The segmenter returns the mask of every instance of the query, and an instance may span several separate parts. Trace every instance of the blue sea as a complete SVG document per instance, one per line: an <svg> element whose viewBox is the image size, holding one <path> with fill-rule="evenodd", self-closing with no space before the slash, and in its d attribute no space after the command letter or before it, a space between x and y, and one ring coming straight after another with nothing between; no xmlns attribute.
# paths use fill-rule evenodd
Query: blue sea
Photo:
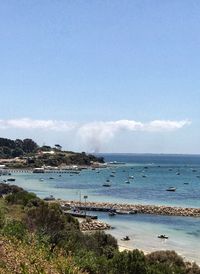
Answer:
<svg viewBox="0 0 200 274"><path fill-rule="evenodd" d="M58 198L66 200L82 200L84 195L88 195L88 201L104 201L122 203L153 204L160 205L171 205L187 207L200 207L200 156L196 155L164 155L142 154L97 154L103 156L106 162L111 162L116 161L122 163L112 165L108 168L103 168L99 170L84 170L77 174L62 174L61 178L58 174L35 174L17 173L12 175L16 177L16 184L30 191L34 192L42 198L51 194ZM104 213L98 213L100 219L111 224L115 229L108 231L118 239L119 245L123 246L125 243L120 240L125 234L130 236L131 240L125 245L130 248L138 248L147 251L152 251L160 249L168 249L175 250L180 254L190 260L194 260L200 264L200 218L142 215L118 216L110 217ZM164 241L157 238L158 234L165 234L169 236L169 239ZM107 188L101 185L110 179L111 187ZM176 192L170 192L165 190L170 187L176 187ZM130 180L130 185L124 182ZM127 179L132 176L133 179ZM41 178L45 180L40 181Z"/></svg>

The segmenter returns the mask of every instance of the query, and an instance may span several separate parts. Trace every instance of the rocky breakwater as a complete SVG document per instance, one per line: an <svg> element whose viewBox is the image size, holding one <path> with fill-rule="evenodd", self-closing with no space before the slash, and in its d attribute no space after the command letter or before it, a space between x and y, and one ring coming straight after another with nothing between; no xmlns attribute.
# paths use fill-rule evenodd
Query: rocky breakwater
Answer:
<svg viewBox="0 0 200 274"><path fill-rule="evenodd" d="M80 230L83 231L91 231L95 230L95 231L99 230L103 230L110 229L111 227L111 226L107 224L100 221L98 221L90 219L86 219L80 222Z"/></svg>
<svg viewBox="0 0 200 274"><path fill-rule="evenodd" d="M138 213L151 214L160 215L177 216L200 217L200 208L188 208L180 207L164 206L146 205L135 205L135 207Z"/></svg>
<svg viewBox="0 0 200 274"><path fill-rule="evenodd" d="M149 205L129 204L118 204L110 203L92 202L82 203L75 201L68 201L68 205L69 204L74 207L86 207L88 211L89 210L103 211L107 211L110 209L127 211L132 212L136 212L142 214L167 215L170 216L185 216L196 217L200 217L200 208L179 207L172 206L156 205Z"/></svg>

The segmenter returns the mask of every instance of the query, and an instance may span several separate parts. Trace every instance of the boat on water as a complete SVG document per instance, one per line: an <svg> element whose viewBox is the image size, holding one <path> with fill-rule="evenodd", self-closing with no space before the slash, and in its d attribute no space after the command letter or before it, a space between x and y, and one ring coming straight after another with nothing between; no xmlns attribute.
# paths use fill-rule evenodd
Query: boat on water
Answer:
<svg viewBox="0 0 200 274"><path fill-rule="evenodd" d="M111 187L111 183L105 183L101 186L106 187Z"/></svg>
<svg viewBox="0 0 200 274"><path fill-rule="evenodd" d="M38 179L41 181L44 181L44 179L42 178Z"/></svg>
<svg viewBox="0 0 200 274"><path fill-rule="evenodd" d="M89 215L85 213L87 212L75 211L64 211L64 214L74 216L72 217L82 218L97 219L98 219L98 216L96 215Z"/></svg>
<svg viewBox="0 0 200 274"><path fill-rule="evenodd" d="M116 213L122 215L127 215L132 213L130 211L122 210L116 210Z"/></svg>
<svg viewBox="0 0 200 274"><path fill-rule="evenodd" d="M126 184L130 184L130 181L128 180L125 181Z"/></svg>
<svg viewBox="0 0 200 274"><path fill-rule="evenodd" d="M129 236L126 236L121 239L122 241L126 241L130 240Z"/></svg>
<svg viewBox="0 0 200 274"><path fill-rule="evenodd" d="M109 164L114 165L118 165L125 164L125 162L111 161L113 162L109 162Z"/></svg>
<svg viewBox="0 0 200 274"><path fill-rule="evenodd" d="M129 175L129 179L134 179L134 176L131 175L130 177Z"/></svg>
<svg viewBox="0 0 200 274"><path fill-rule="evenodd" d="M115 175L114 174L110 174L110 177L115 177Z"/></svg>
<svg viewBox="0 0 200 274"><path fill-rule="evenodd" d="M55 197L52 195L48 196L43 199L46 201L51 201L55 200Z"/></svg>
<svg viewBox="0 0 200 274"><path fill-rule="evenodd" d="M170 187L167 189L165 190L168 191L175 192L176 190L176 188L174 187Z"/></svg>
<svg viewBox="0 0 200 274"><path fill-rule="evenodd" d="M165 235L161 234L162 235L158 235L158 238L163 239L168 239L169 237Z"/></svg>
<svg viewBox="0 0 200 274"><path fill-rule="evenodd" d="M101 186L107 187L111 187L111 183L109 179L105 180L107 181Z"/></svg>
<svg viewBox="0 0 200 274"><path fill-rule="evenodd" d="M15 181L15 178L8 178L7 181Z"/></svg>

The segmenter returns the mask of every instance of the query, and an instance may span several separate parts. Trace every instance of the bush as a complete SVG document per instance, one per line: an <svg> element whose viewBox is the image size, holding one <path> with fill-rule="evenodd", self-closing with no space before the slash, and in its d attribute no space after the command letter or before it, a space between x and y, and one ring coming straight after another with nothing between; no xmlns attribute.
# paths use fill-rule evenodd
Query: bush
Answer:
<svg viewBox="0 0 200 274"><path fill-rule="evenodd" d="M116 252L115 255L112 260L111 265L112 272L110 273L116 274L120 273L121 274L146 274L148 273L147 270L146 260L144 254L138 250L132 250L134 251L130 251Z"/></svg>
<svg viewBox="0 0 200 274"><path fill-rule="evenodd" d="M116 250L118 250L117 240L112 236L101 231L96 232L91 234L85 234L83 238L83 245L88 251L92 250L91 251L95 252L95 254L99 256L104 255L109 259L113 257Z"/></svg>
<svg viewBox="0 0 200 274"><path fill-rule="evenodd" d="M28 233L26 226L22 222L15 220L13 220L9 222L3 227L2 234L6 236L9 236L17 238L19 240L26 240L27 238L27 231Z"/></svg>
<svg viewBox="0 0 200 274"><path fill-rule="evenodd" d="M0 229L2 229L5 223L5 215L2 209L0 209Z"/></svg>
<svg viewBox="0 0 200 274"><path fill-rule="evenodd" d="M6 201L11 204L20 204L24 206L26 206L31 200L36 199L37 196L33 193L29 193L29 192L22 190L24 191L20 191L15 193L10 194L7 196L6 197Z"/></svg>
<svg viewBox="0 0 200 274"><path fill-rule="evenodd" d="M51 204L45 203L46 202L41 202L39 206L40 207L32 208L27 212L27 216L26 221L28 225L30 230L35 231L39 231L39 233L44 235L48 235L53 248L56 246L64 246L66 241L67 241L71 231L75 231L79 230L79 225L77 220L70 216L65 216L61 209L59 205L55 203Z"/></svg>

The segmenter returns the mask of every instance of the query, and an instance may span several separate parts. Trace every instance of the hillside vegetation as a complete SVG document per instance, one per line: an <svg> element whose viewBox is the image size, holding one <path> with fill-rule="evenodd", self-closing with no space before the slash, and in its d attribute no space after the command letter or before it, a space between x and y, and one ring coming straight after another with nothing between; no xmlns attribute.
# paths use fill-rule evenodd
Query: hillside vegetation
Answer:
<svg viewBox="0 0 200 274"><path fill-rule="evenodd" d="M91 163L96 162L103 163L104 161L102 157L96 157L90 154L86 154L85 152L79 153L74 152L70 151L62 151L62 147L58 144L53 147L47 146L39 146L36 142L31 139L26 139L22 140L18 139L14 140L4 138L0 138L0 159L12 159L18 157L18 161L7 161L6 163L7 167L18 168L40 167L44 165L49 166L57 167L63 165L91 165Z"/></svg>
<svg viewBox="0 0 200 274"><path fill-rule="evenodd" d="M200 268L195 264L188 264L184 263L182 258L172 251L160 251L152 253L146 256L138 250L119 252L115 238L102 232L97 232L90 234L83 234L80 230L78 221L69 215L65 215L58 204L54 203L49 204L39 199L35 194L27 192L16 186L9 186L5 184L1 184L0 191L1 198L0 199L0 273L4 274L23 273L23 274L36 273L40 274L48 273L79 274L77 273L104 274L173 274L200 274Z"/></svg>

